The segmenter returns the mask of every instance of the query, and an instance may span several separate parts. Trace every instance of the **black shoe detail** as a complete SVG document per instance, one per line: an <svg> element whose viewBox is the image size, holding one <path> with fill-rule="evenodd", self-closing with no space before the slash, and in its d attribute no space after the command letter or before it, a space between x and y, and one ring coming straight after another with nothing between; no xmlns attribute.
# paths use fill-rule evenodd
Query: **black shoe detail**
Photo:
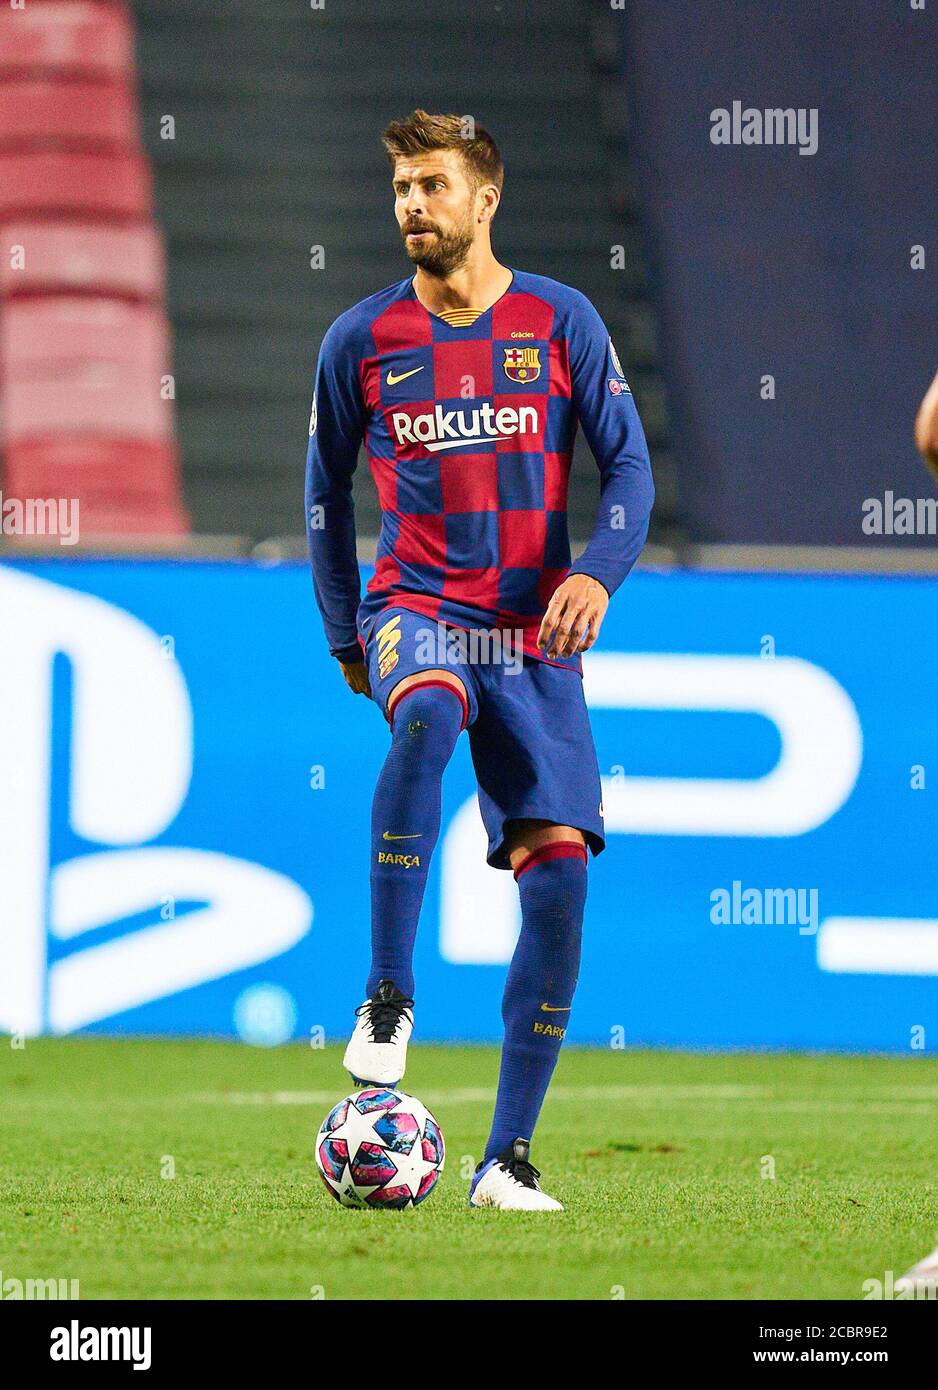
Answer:
<svg viewBox="0 0 938 1390"><path fill-rule="evenodd" d="M392 1041L403 1016L404 1010L413 1007L414 1000L402 994L390 980L381 980L373 997L362 1005L355 1011L357 1016L366 1016L371 1029L372 1041L376 1043L388 1043Z"/></svg>
<svg viewBox="0 0 938 1390"><path fill-rule="evenodd" d="M539 1183L540 1173L529 1160L530 1144L528 1140L518 1137L513 1141L512 1145L498 1156L499 1164L522 1186L533 1190L540 1191Z"/></svg>

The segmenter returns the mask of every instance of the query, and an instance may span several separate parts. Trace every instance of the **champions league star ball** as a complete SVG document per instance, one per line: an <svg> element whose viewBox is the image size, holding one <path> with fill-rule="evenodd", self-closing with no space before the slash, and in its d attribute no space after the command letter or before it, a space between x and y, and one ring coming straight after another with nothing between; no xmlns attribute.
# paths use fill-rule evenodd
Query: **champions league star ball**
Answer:
<svg viewBox="0 0 938 1390"><path fill-rule="evenodd" d="M444 1165L444 1141L439 1125L421 1101L402 1092L387 1088L372 1087L356 1092L338 1103L324 1119L316 1141L316 1162L326 1187L339 1203L347 1207L378 1207L401 1209L418 1205L432 1192Z"/></svg>

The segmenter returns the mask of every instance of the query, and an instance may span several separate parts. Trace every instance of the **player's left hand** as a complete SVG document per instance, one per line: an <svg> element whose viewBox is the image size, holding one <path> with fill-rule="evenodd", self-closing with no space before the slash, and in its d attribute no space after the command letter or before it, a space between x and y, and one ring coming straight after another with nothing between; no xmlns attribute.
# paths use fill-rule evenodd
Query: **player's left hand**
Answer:
<svg viewBox="0 0 938 1390"><path fill-rule="evenodd" d="M609 603L609 594L602 584L589 575L575 574L567 578L554 592L542 621L536 645L548 656L569 657L589 649L595 642Z"/></svg>

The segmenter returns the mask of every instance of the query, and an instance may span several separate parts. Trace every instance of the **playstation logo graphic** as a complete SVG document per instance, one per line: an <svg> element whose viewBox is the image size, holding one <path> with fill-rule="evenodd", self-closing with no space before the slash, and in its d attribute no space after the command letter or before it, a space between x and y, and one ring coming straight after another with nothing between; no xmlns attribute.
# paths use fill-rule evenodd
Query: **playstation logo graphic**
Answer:
<svg viewBox="0 0 938 1390"><path fill-rule="evenodd" d="M261 865L215 851L150 843L165 834L187 800L193 761L192 711L183 671L151 629L129 613L99 598L0 566L0 722L7 748L0 788L0 1029L23 1034L66 1033L278 956L299 942L310 930L314 906L294 880ZM58 864L50 861L53 802L53 671L57 658L67 662L71 675L68 758L68 832L94 847ZM159 910L167 902L198 905L167 921ZM122 928L121 923L140 915L161 918L152 925Z"/></svg>
<svg viewBox="0 0 938 1390"><path fill-rule="evenodd" d="M724 776L718 767L712 777L630 776L603 777L601 810L607 835L773 838L782 839L807 834L830 820L850 798L859 776L864 740L857 710L845 688L821 666L796 657L778 657L770 663L758 657L718 653L592 652L584 674L584 689L589 709L758 714L776 728L780 748L775 766L755 777ZM474 867L487 852L486 834L479 821L475 796L465 801L449 823L441 842L440 953L452 964L501 964L510 961L520 929L520 911L510 876L473 877ZM835 927L830 958L843 959L843 929ZM464 884L473 880L474 892L467 895Z"/></svg>

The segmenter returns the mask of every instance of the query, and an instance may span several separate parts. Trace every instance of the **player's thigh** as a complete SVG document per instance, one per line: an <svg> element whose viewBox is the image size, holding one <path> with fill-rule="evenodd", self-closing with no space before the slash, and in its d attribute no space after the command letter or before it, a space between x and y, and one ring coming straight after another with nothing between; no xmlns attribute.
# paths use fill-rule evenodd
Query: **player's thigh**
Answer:
<svg viewBox="0 0 938 1390"><path fill-rule="evenodd" d="M520 820L509 821L505 828L505 850L513 871L532 853L554 843L575 843L586 846L585 836L581 830L573 826L555 823L548 820L531 818Z"/></svg>
<svg viewBox="0 0 938 1390"><path fill-rule="evenodd" d="M475 717L477 706L470 673L465 667L450 664L438 665L428 660L428 651L435 651L432 643L437 626L422 615L400 608L383 611L371 622L365 644L365 655L372 697L390 723L395 704L418 683L452 688L463 705L463 723L467 724Z"/></svg>
<svg viewBox="0 0 938 1390"><path fill-rule="evenodd" d="M532 661L514 674L491 672L484 679L478 719L470 729L470 746L479 789L479 805L489 838L487 860L493 867L510 868L510 850L525 848L525 839L540 848L546 837L569 838L570 829L582 836L594 855L604 848L600 775L579 673Z"/></svg>

